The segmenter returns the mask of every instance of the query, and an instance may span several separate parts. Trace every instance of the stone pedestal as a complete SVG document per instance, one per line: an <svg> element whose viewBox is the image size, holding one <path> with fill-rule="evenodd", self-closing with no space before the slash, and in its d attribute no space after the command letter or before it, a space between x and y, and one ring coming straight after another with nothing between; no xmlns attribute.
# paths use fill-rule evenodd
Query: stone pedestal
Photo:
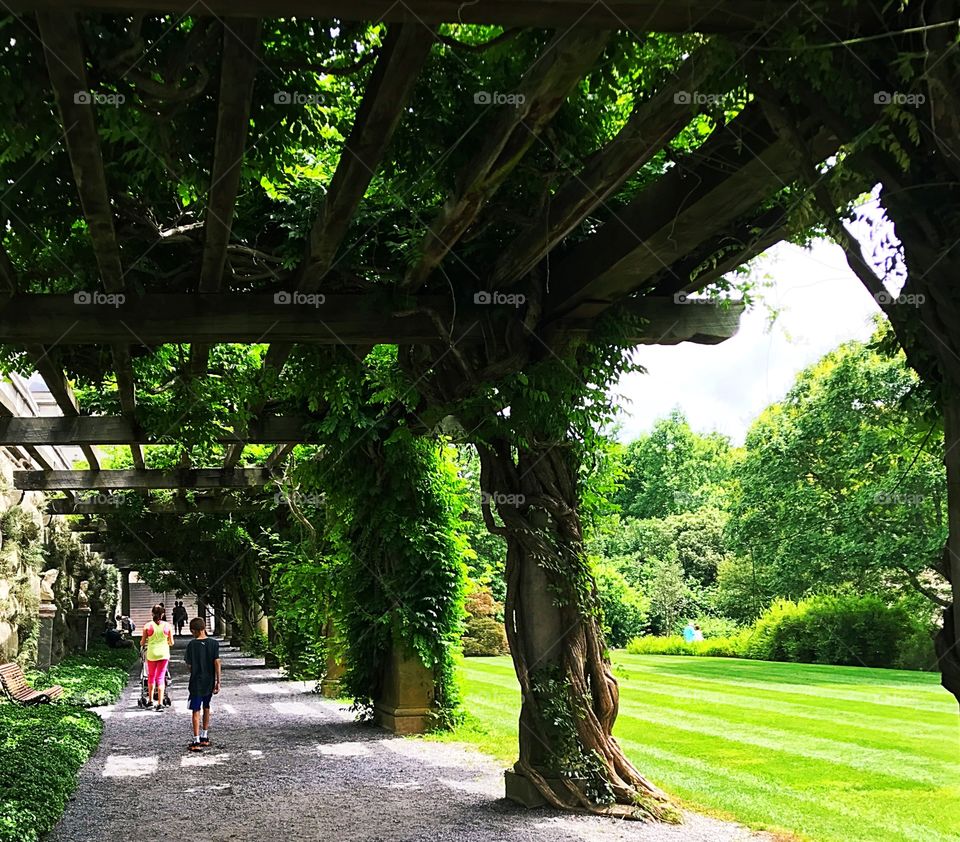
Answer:
<svg viewBox="0 0 960 842"><path fill-rule="evenodd" d="M539 790L527 776L515 768L504 771L505 787L505 797L528 808L536 808L548 805L548 803ZM546 781L556 793L566 793L566 785L563 779L550 776L557 773L538 768L539 772L544 775ZM583 791L586 784L584 780L574 779L570 781Z"/></svg>
<svg viewBox="0 0 960 842"><path fill-rule="evenodd" d="M88 607L81 607L78 612L82 625L83 637L82 636L84 652L88 651L90 642L90 625L91 609Z"/></svg>
<svg viewBox="0 0 960 842"><path fill-rule="evenodd" d="M321 693L324 697L331 698L339 698L341 690L341 684L340 680L345 672L345 666L337 659L336 655L331 653L327 655L325 672L321 684Z"/></svg>
<svg viewBox="0 0 960 842"><path fill-rule="evenodd" d="M89 647L90 635L90 625L91 609L87 607L82 607L68 614L69 648L74 651L87 651Z"/></svg>
<svg viewBox="0 0 960 842"><path fill-rule="evenodd" d="M54 619L57 612L56 606L52 603L42 602L39 607L39 630L37 660L37 670L46 671L50 669L52 656Z"/></svg>
<svg viewBox="0 0 960 842"><path fill-rule="evenodd" d="M376 722L388 730L401 735L423 733L431 728L434 709L434 672L425 667L418 656L408 653L401 647L396 645L386 666L381 697L375 702L374 713Z"/></svg>

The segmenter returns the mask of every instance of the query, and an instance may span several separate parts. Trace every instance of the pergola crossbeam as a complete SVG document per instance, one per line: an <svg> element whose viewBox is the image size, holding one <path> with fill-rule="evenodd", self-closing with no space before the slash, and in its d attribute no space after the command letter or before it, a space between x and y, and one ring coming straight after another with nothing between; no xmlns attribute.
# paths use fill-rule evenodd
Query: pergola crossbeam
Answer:
<svg viewBox="0 0 960 842"><path fill-rule="evenodd" d="M141 470L133 469L88 471L76 470L44 471L14 471L14 487L21 490L36 491L48 491L110 489L122 490L133 489L171 489L252 488L264 486L271 481L272 472L263 468L251 468L227 470L193 468L189 469Z"/></svg>
<svg viewBox="0 0 960 842"><path fill-rule="evenodd" d="M322 307L276 304L272 296L224 293L208 295L186 294L152 294L130 299L121 307L90 305L77 307L69 295L19 295L0 305L0 342L41 348L49 343L76 345L119 342L132 331L149 344L196 342L257 342L267 335L284 341L325 345L424 344L446 344L448 340L430 314L431 309L447 325L454 319L450 300L441 296L424 296L410 302L411 309L404 312L373 295L329 295ZM498 307L463 301L457 308L457 320L451 327L452 341L464 346L484 341L485 330L520 329L521 310L509 304ZM645 324L630 340L634 344L658 344L662 329L675 323L682 329L690 311L681 305L665 316L664 306L655 300L637 299L626 305L645 317L646 309L669 322ZM73 411L63 413L76 415L76 405L62 372L38 351L37 363L62 407L73 405ZM565 329L580 336L590 331L590 323L579 313L568 320L554 320L552 329ZM718 336L723 338L728 325L721 319Z"/></svg>
<svg viewBox="0 0 960 842"><path fill-rule="evenodd" d="M149 436L124 416L27 417L21 416L0 417L0 446L21 446L25 447L83 445L129 445L134 446L163 443ZM303 416L265 416L252 423L246 436L250 442L283 445L299 443L308 440L303 428L308 419ZM223 443L234 443L238 434L226 430L217 434L217 439Z"/></svg>
<svg viewBox="0 0 960 842"><path fill-rule="evenodd" d="M585 0L481 0L466 4L459 0L355 0L205 0L201 8L191 0L165 0L159 7L156 0L8 0L7 8L17 11L80 9L101 12L123 13L164 11L179 16L191 14L210 14L220 16L289 17L419 23L478 23L491 25L565 28L573 26L604 29L628 28L635 31L744 33L759 29L766 31L791 23L789 14L797 5L786 0L673 0L612 0L602 3ZM846 8L829 10L824 20L834 28L850 24L856 18L856 9Z"/></svg>
<svg viewBox="0 0 960 842"><path fill-rule="evenodd" d="M250 114L257 66L261 26L259 19L240 19L228 18L224 23L218 117L210 188L204 224L204 242L199 287L201 293L218 292L221 288L226 264L227 252L241 178L242 164L250 120ZM207 367L210 347L198 343L191 347L191 372L198 377Z"/></svg>
<svg viewBox="0 0 960 842"><path fill-rule="evenodd" d="M420 249L420 259L407 273L405 284L412 289L419 289L474 221L486 203L513 170L549 123L572 89L589 70L609 40L609 33L568 28L556 35L525 74L516 91L516 103L497 107L492 125L481 123L477 132L477 150L468 163L458 174L457 186L433 221Z"/></svg>

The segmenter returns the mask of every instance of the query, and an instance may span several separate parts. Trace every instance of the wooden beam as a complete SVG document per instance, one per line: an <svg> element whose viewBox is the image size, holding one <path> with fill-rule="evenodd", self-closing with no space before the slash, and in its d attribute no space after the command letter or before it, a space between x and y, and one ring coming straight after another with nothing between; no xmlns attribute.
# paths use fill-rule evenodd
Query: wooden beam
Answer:
<svg viewBox="0 0 960 842"><path fill-rule="evenodd" d="M295 445L291 444L284 444L276 447L268 456L264 463L264 467L273 470L282 464L294 449Z"/></svg>
<svg viewBox="0 0 960 842"><path fill-rule="evenodd" d="M240 183L242 164L248 132L255 77L259 63L258 57L261 27L259 19L226 18L224 25L217 127L210 187L204 222L204 242L199 289L201 293L218 292L222 285L229 241ZM209 346L196 344L191 347L190 367L193 375L198 376L207 369Z"/></svg>
<svg viewBox="0 0 960 842"><path fill-rule="evenodd" d="M28 345L26 349L39 373L47 386L64 416L73 417L79 415L79 408L76 398L63 370L52 361L45 343L36 345L32 344ZM84 444L80 446L91 470L100 470L99 460L96 453L90 445Z"/></svg>
<svg viewBox="0 0 960 842"><path fill-rule="evenodd" d="M103 445L139 445L165 443L147 435L126 417L110 416L82 416L68 417L54 416L50 417L0 417L0 446L24 446L28 448L44 445L58 446ZM303 426L309 421L305 416L265 416L253 422L243 439L255 443L290 445L308 440ZM235 443L240 436L236 433L224 430L217 434L217 440L224 443Z"/></svg>
<svg viewBox="0 0 960 842"><path fill-rule="evenodd" d="M14 11L55 10L72 9L113 13L146 12L168 12L179 16L207 14L222 16L289 17L417 23L470 23L548 28L578 27L607 29L628 28L638 32L705 32L740 33L788 25L793 19L780 23L797 4L780 0L640 0L611 0L601 3L584 0L480 0L467 4L459 0L354 0L205 0L201 8L191 0L7 0L6 7ZM854 17L853 11L846 7L826 12L826 22L833 26L849 23Z"/></svg>
<svg viewBox="0 0 960 842"><path fill-rule="evenodd" d="M358 295L328 295L322 308L294 305L276 306L271 297L249 294L152 294L128 301L122 308L96 305L74 306L72 296L52 295L16 296L0 306L0 342L19 345L57 341L63 344L97 344L118 342L132 332L147 344L196 341L219 342L258 342L269 336L285 341L331 345L416 344L447 344L434 320L422 309L407 315L400 315L387 299ZM522 305L494 301L489 304L466 301L458 303L456 323L452 327L452 340L463 346L482 343L487 329L520 331ZM453 317L449 299L444 296L422 296L415 299L416 307L432 309L447 324ZM632 338L635 344L658 344L658 333L647 325ZM592 313L576 313L570 320L570 332L582 335ZM564 329L565 321L553 319L552 330Z"/></svg>
<svg viewBox="0 0 960 842"><path fill-rule="evenodd" d="M14 487L21 490L44 491L98 489L138 489L219 488L250 488L263 486L271 480L271 471L261 468L229 470L214 469L118 470L78 471L14 471Z"/></svg>
<svg viewBox="0 0 960 842"><path fill-rule="evenodd" d="M113 346L113 355L118 389L123 415L129 425L136 426L136 393L129 346L121 343ZM136 442L131 442L130 447L134 468L142 469L146 468L142 446Z"/></svg>
<svg viewBox="0 0 960 842"><path fill-rule="evenodd" d="M254 512L263 509L272 498L250 497L243 499L224 495L215 497L198 497L191 501L178 498L170 501L154 501L146 504L146 510L152 514L166 514L205 513L215 514L235 512ZM48 501L46 508L47 513L62 515L94 515L98 516L116 514L120 511L120 507L108 501L99 501L69 500L59 498Z"/></svg>
<svg viewBox="0 0 960 842"><path fill-rule="evenodd" d="M15 294L17 290L17 273L6 251L0 243L0 296L11 296Z"/></svg>
<svg viewBox="0 0 960 842"><path fill-rule="evenodd" d="M83 51L83 42L75 14L58 11L38 11L37 20L46 55L46 61L63 127L66 144L84 216L87 222L104 288L109 292L120 292L124 286L123 275L98 134L94 117L95 107L88 96L84 97L77 94L89 94Z"/></svg>
<svg viewBox="0 0 960 842"><path fill-rule="evenodd" d="M568 178L550 198L545 207L502 252L491 273L491 285L495 288L511 284L524 276L557 245L575 227L619 189L625 181L671 141L706 105L691 105L688 97L681 96L698 90L728 54L730 49L713 41L699 49L684 62L673 77L652 96L636 104L630 117L616 136L587 160L579 171ZM730 83L737 81L731 76Z"/></svg>
<svg viewBox="0 0 960 842"><path fill-rule="evenodd" d="M692 157L694 164L674 167L608 220L598 233L577 246L551 269L551 292L545 306L550 314L580 317L597 314L613 301L647 287L655 276L779 192L797 177L797 164L787 144L775 139L757 107L751 106ZM823 129L810 141L816 155L822 159L836 150L840 141Z"/></svg>
<svg viewBox="0 0 960 842"><path fill-rule="evenodd" d="M457 186L433 221L420 249L420 259L408 272L404 281L406 288L418 290L474 221L479 213L551 120L570 92L590 69L608 41L610 33L570 28L555 36L525 74L513 95L516 103L496 106L492 125L482 122L476 137L477 151L457 176Z"/></svg>
<svg viewBox="0 0 960 842"><path fill-rule="evenodd" d="M435 37L435 30L419 22L389 27L385 41L357 112L352 130L341 154L321 210L312 228L309 239L309 251L299 288L308 291L316 289L331 266L357 208L381 162L408 103L422 66L428 56Z"/></svg>

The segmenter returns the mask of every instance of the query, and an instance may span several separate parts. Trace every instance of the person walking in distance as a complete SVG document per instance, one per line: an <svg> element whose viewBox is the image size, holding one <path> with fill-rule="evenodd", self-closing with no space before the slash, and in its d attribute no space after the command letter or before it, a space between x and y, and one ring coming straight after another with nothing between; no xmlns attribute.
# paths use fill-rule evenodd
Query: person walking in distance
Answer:
<svg viewBox="0 0 960 842"><path fill-rule="evenodd" d="M207 636L204 619L196 616L190 623L190 629L193 639L186 645L185 660L190 670L188 707L192 712L193 738L188 748L191 751L199 751L212 744L209 738L210 708L212 696L220 692L221 665L218 641ZM201 707L202 709L202 728L201 725Z"/></svg>
<svg viewBox="0 0 960 842"><path fill-rule="evenodd" d="M170 650L173 643L172 628L164 620L164 608L158 603L152 610L153 620L144 626L141 638L141 647L146 647L146 658L148 673L148 704L152 701L155 686L157 691L156 711L162 711L165 688L165 678L170 656Z"/></svg>

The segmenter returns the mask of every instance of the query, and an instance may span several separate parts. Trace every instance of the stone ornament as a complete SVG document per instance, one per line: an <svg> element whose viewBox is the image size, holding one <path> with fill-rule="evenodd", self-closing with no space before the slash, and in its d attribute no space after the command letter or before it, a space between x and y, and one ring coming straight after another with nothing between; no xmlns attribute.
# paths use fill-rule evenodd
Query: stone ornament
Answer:
<svg viewBox="0 0 960 842"><path fill-rule="evenodd" d="M90 600L88 591L90 582L88 580L84 580L79 583L78 599L77 600L79 609L89 608L89 604Z"/></svg>
<svg viewBox="0 0 960 842"><path fill-rule="evenodd" d="M40 584L40 599L41 603L54 603L55 597L53 590L53 585L56 581L59 575L59 570L54 568L44 572Z"/></svg>

